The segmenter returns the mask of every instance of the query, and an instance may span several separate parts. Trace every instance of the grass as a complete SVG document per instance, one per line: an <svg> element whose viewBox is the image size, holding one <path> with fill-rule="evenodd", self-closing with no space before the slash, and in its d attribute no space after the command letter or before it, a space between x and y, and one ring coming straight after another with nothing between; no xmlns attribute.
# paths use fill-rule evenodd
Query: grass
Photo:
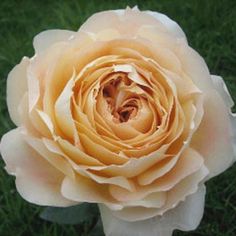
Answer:
<svg viewBox="0 0 236 236"><path fill-rule="evenodd" d="M204 57L212 74L219 74L224 78L235 101L236 97L236 0L195 0L191 1L181 0L157 0L116 1L94 0L87 1L77 0L68 1L58 0L49 1L43 0L39 1L27 0L0 0L0 137L6 132L14 127L8 116L5 98L6 92L6 77L11 68L25 55L33 56L32 40L35 35L43 30L54 28L77 30L84 20L93 13L101 10L123 8L130 6L138 5L140 9L149 9L155 11L160 11L168 15L179 23L186 33L190 44L194 48ZM7 175L4 169L3 160L0 161L0 236L40 236L60 236L91 235L89 231L91 226L88 222L81 225L69 226L54 224L41 220L38 216L42 208L28 203L21 198L15 189L14 178ZM204 217L198 229L194 232L184 233L176 231L173 236L236 236L236 165L207 183L207 191L205 212ZM99 236L100 228L94 235Z"/></svg>

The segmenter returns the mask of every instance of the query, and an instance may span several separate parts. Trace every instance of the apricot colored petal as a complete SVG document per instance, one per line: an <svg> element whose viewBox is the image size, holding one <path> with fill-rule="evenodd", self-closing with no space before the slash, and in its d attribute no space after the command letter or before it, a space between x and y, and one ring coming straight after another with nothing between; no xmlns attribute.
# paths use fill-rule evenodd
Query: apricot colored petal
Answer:
<svg viewBox="0 0 236 236"><path fill-rule="evenodd" d="M55 135L54 130L54 126L51 119L49 115L44 112L40 110L36 110L37 112L38 113L33 116L35 117L31 117L35 119L37 114L38 116L39 117L41 122L43 122L43 123L47 129L48 131L48 133L49 131L51 135Z"/></svg>
<svg viewBox="0 0 236 236"><path fill-rule="evenodd" d="M113 164L108 166L88 167L88 169L94 170L108 175L111 176L123 176L129 178L133 177L138 175L152 166L167 157L168 156L164 154L168 147L168 146L169 145L161 147L158 151L156 151L149 155L138 158L130 158L125 164L121 165L115 165Z"/></svg>
<svg viewBox="0 0 236 236"><path fill-rule="evenodd" d="M77 132L76 129L74 121L72 116L71 109L71 98L73 94L73 88L75 83L74 80L74 75L72 75L72 78L68 81L60 95L56 101L55 106L55 115L58 125L61 130L68 138L77 142L78 142Z"/></svg>
<svg viewBox="0 0 236 236"><path fill-rule="evenodd" d="M90 178L99 184L110 184L122 187L128 189L129 191L133 191L134 190L134 186L132 182L132 180L130 180L122 176L110 177L105 177L94 174L91 172L82 168L76 167L74 167L75 171L76 169L78 173L82 175Z"/></svg>
<svg viewBox="0 0 236 236"><path fill-rule="evenodd" d="M81 142L87 153L93 157L93 158L97 159L101 162L105 164L123 164L128 161L128 158L125 157L117 154L96 143L89 139L86 135L82 134L80 134L80 138Z"/></svg>
<svg viewBox="0 0 236 236"><path fill-rule="evenodd" d="M128 64L124 65L126 64L122 65L115 65L114 68L114 72L121 72L128 73L128 78L129 78L134 82L141 85L149 87L147 86L149 86L145 80L138 74L134 66Z"/></svg>
<svg viewBox="0 0 236 236"><path fill-rule="evenodd" d="M103 166L103 164L98 160L87 154L82 150L80 148L73 145L69 142L68 141L61 138L57 138L59 139L57 140L63 152L76 163L82 165L91 165L96 167L97 166Z"/></svg>

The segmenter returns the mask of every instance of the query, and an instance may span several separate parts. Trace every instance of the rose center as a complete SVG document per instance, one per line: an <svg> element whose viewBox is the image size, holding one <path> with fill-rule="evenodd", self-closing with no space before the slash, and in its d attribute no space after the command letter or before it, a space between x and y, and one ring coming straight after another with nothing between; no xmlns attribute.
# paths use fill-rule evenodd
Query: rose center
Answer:
<svg viewBox="0 0 236 236"><path fill-rule="evenodd" d="M103 88L103 96L105 99L108 105L109 112L113 115L115 123L116 122L122 123L134 118L137 115L139 107L138 104L138 98L137 94L133 93L130 91L130 87L132 87L132 82L126 77L121 76L123 77L118 76L118 78L108 82Z"/></svg>

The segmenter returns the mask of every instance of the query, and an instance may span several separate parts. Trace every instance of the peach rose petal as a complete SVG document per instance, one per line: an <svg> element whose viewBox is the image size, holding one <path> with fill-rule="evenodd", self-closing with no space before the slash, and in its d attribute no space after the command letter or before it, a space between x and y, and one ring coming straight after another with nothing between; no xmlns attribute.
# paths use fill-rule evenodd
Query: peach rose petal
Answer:
<svg viewBox="0 0 236 236"><path fill-rule="evenodd" d="M28 93L29 99L28 97L29 103L29 112L32 112L33 109L36 105L40 97L40 86L38 78L34 75L30 69L30 67L28 67L27 74L28 89Z"/></svg>
<svg viewBox="0 0 236 236"><path fill-rule="evenodd" d="M172 20L167 16L161 13L152 11L145 11L143 12L153 17L158 21L161 22L172 35L177 38L182 38L186 39L186 38L185 34L181 28L176 22Z"/></svg>
<svg viewBox="0 0 236 236"><path fill-rule="evenodd" d="M198 226L203 214L204 208L205 190L205 186L200 186L197 192L187 197L185 201L181 203L174 209L169 211L164 215L162 217L158 216L153 218L142 221L132 222L128 222L118 218L113 215L111 210L103 205L104 204L99 204L103 225L106 236L142 236L148 233L148 235L153 236L171 236L174 229L179 229L185 231L194 230Z"/></svg>
<svg viewBox="0 0 236 236"><path fill-rule="evenodd" d="M209 178L213 177L219 174L228 168L233 163L235 154L233 149L232 132L232 128L230 119L229 115L229 111L224 102L220 96L215 90L211 90L205 95L204 106L205 113L202 120L198 130L194 133L193 138L191 142L191 146L204 156L204 160L206 167L210 170ZM207 140L211 140L210 142Z"/></svg>
<svg viewBox="0 0 236 236"><path fill-rule="evenodd" d="M232 108L234 106L234 102L229 93L228 88L227 88L225 83L222 77L214 75L211 75L211 79L213 80L214 85L216 89L219 93L224 101L227 107Z"/></svg>
<svg viewBox="0 0 236 236"><path fill-rule="evenodd" d="M65 165L66 167L68 163L72 167L74 171L83 176L90 178L96 182L100 184L112 184L117 185L121 187L126 188L130 191L133 191L134 187L132 181L127 179L122 176L114 177L108 178L110 177L105 177L97 175L89 171L86 166L82 165L79 165L72 161L69 156L66 155L56 143L51 140L47 139L43 139L44 146L52 153L48 156L52 156L56 154L59 157L63 157L69 162ZM61 161L59 160L58 160L54 162L56 163ZM71 176L74 177L74 175Z"/></svg>
<svg viewBox="0 0 236 236"><path fill-rule="evenodd" d="M57 124L54 111L55 109L55 103L58 98L65 87L67 83L68 78L70 78L73 73L74 69L73 64L72 67L66 67L66 63L69 63L70 57L69 55L65 54L63 49L60 49L60 53L56 52L58 54L50 68L48 70L44 79L46 84L44 94L42 99L43 101L43 110L50 118L51 119L55 129L57 133L60 133L60 129ZM64 60L61 59L63 58Z"/></svg>
<svg viewBox="0 0 236 236"><path fill-rule="evenodd" d="M148 46L149 50L153 52L152 59L153 61L154 62L160 66L161 68L166 69L177 74L181 74L182 66L180 61L174 52L172 51L168 48L159 44L155 43L151 43L150 46L148 43L147 48ZM149 27L146 33L149 34L149 29L150 31ZM150 60L151 58L149 59L146 58L145 60ZM141 33L142 32L140 28L140 35ZM147 35L144 34L146 39ZM143 27L144 29L146 28L144 27Z"/></svg>
<svg viewBox="0 0 236 236"><path fill-rule="evenodd" d="M103 31L105 29L117 29L121 34L122 35L126 35L134 36L136 31L140 26L141 25L149 24L154 25L158 25L160 29L160 30L164 31L166 30L164 26L161 22L156 20L155 18L146 14L141 13L137 8L129 9L131 8L127 8L124 10L106 11L94 14L83 24L79 30L83 32L87 32L91 34L95 34L95 35L99 32ZM126 24L123 24L125 20Z"/></svg>
<svg viewBox="0 0 236 236"><path fill-rule="evenodd" d="M54 30L50 30L44 31L35 36L33 41L33 45L36 53L39 54L40 54L46 50L51 46L58 42L65 41L69 41L67 40L74 38L76 33L74 31L64 30L60 30L52 29Z"/></svg>
<svg viewBox="0 0 236 236"><path fill-rule="evenodd" d="M201 91L205 92L213 87L213 83L207 66L203 58L193 49L187 45L182 43L181 43L177 49L176 48L176 53L182 65L183 70L186 74Z"/></svg>
<svg viewBox="0 0 236 236"><path fill-rule="evenodd" d="M107 121L108 125L109 125L116 135L117 136L121 139L125 140L127 139L131 139L140 135L142 133L140 132L131 126L125 123L122 123L114 124L113 121Z"/></svg>
<svg viewBox="0 0 236 236"><path fill-rule="evenodd" d="M196 86L187 76L181 75L181 76L177 74L172 72L165 69L162 69L162 70L167 77L175 84L177 90L178 98L180 102L181 103L194 96L198 95L202 95L202 92Z"/></svg>
<svg viewBox="0 0 236 236"><path fill-rule="evenodd" d="M149 43L153 43L151 44L154 45L154 48L158 46L155 45L158 45L165 49L170 50L174 54L176 58L178 58L178 62L177 65L170 65L171 64L165 59L167 59L166 56L170 56L171 54L168 53L164 58L161 58L161 61L168 62L163 64L165 65L169 65L172 67L170 68L178 68L175 66L180 65L180 69L182 67L181 62L178 57L175 52L176 48L182 43L186 44L186 41L183 37L182 39L180 38L171 37L167 32L162 32L160 31L158 26L143 25L138 29L137 34L137 36L141 38L141 39L148 40ZM154 55L154 57L158 58L159 57ZM157 31L158 33L158 34L156 33Z"/></svg>
<svg viewBox="0 0 236 236"><path fill-rule="evenodd" d="M198 186L201 181L207 176L209 172L207 168L203 165L202 168L193 174L184 179L180 182L172 189L168 192L167 191L167 196L166 201L163 207L159 208L147 208L139 206L137 207L130 207L128 206L120 210L114 211L113 214L119 218L128 221L133 222L141 220L145 220L158 215L162 216L164 213L171 209L176 207L180 202L185 200L187 196L192 194L196 192L198 190Z"/></svg>
<svg viewBox="0 0 236 236"><path fill-rule="evenodd" d="M84 151L77 147L76 147L66 140L63 139L58 137L57 140L61 148L75 163L83 165L91 165L96 167L97 166L103 166L103 163L91 156L90 156L84 152Z"/></svg>
<svg viewBox="0 0 236 236"><path fill-rule="evenodd" d="M130 222L123 220L120 219L114 216L112 212L109 208L102 204L99 204L99 207L101 215L103 225L103 229L104 231L106 236L139 236L146 235L148 231L148 236L154 236L158 235L165 236L171 236L172 232L172 230L168 228L164 227L159 227L161 226L160 224L156 225L158 221L154 221L151 219L144 221Z"/></svg>
<svg viewBox="0 0 236 236"><path fill-rule="evenodd" d="M180 182L188 176L196 172L201 168L203 164L203 160L201 156L195 151L191 149L188 149L183 152L176 164L171 171L168 172L164 175L159 178L155 179L151 178L153 176L147 176L143 175L146 179L142 182L143 179L139 176L137 177L138 183L142 183L142 185L136 185L136 192L130 192L117 186L110 186L109 190L112 196L116 199L123 202L130 201L137 199L141 199L147 196L152 193L156 192L160 192L169 191ZM149 172L147 170L146 174Z"/></svg>
<svg viewBox="0 0 236 236"><path fill-rule="evenodd" d="M25 141L37 152L44 158L53 166L63 173L71 178L75 178L75 175L73 170L71 166L63 157L64 156L56 155L48 150L43 142L43 140L31 137L29 135L25 134L24 135Z"/></svg>
<svg viewBox="0 0 236 236"><path fill-rule="evenodd" d="M224 100L225 104L228 108L232 108L234 106L234 102L230 94L222 77L214 75L211 75L211 77L215 86L215 88L218 92L223 100ZM231 109L229 109L231 124L232 132L233 142L235 157L236 159L236 115L235 113L231 113Z"/></svg>
<svg viewBox="0 0 236 236"><path fill-rule="evenodd" d="M149 184L155 180L161 177L171 170L174 166L178 160L179 156L176 155L175 157L172 157L164 159L162 162L158 163L149 169L145 172L141 174L137 177L138 183L141 185L145 185Z"/></svg>
<svg viewBox="0 0 236 236"><path fill-rule="evenodd" d="M40 110L36 110L36 113L32 118L34 119L32 120L37 120L36 118L36 114L38 115L38 116L44 124L50 133L50 134L54 136L55 134L54 126L51 119L49 115L44 112Z"/></svg>
<svg viewBox="0 0 236 236"><path fill-rule="evenodd" d="M76 204L76 203L65 198L61 195L60 190L61 185L64 175L55 168L36 152L24 141L23 137L19 128L17 128L9 132L3 136L0 147L2 156L6 164L6 168L8 172L16 176L16 186L19 193L28 201L37 204L41 205L62 206L67 206Z"/></svg>
<svg viewBox="0 0 236 236"><path fill-rule="evenodd" d="M206 178L209 173L209 170L203 165L200 169L193 174L188 176L177 184L177 185L168 192L166 204L158 213L158 214L162 215L170 209L174 208L175 207L180 203L178 202L184 201L187 196L194 193L198 190L199 184Z"/></svg>
<svg viewBox="0 0 236 236"><path fill-rule="evenodd" d="M128 160L126 157L122 156L110 151L102 146L92 141L86 136L84 134L80 134L80 138L81 142L85 149L88 154L94 157L100 161L101 162L108 165L109 164L123 164L127 162Z"/></svg>
<svg viewBox="0 0 236 236"><path fill-rule="evenodd" d="M132 180L130 180L122 176L110 177L106 177L100 176L96 174L91 173L90 171L86 170L86 166L85 168L76 166L74 166L74 168L77 172L78 173L83 176L88 177L95 181L97 183L102 184L106 184L118 186L126 189L130 191L134 191L135 187Z"/></svg>
<svg viewBox="0 0 236 236"><path fill-rule="evenodd" d="M203 214L205 189L203 183L208 179L217 175L232 165L236 156L236 114L232 114L233 101L222 78L218 76L211 75L203 58L189 46L185 35L179 25L163 14L150 11L141 12L137 7L127 9L96 13L87 20L77 32L62 30L51 30L40 33L34 39L35 55L30 59L25 57L9 74L7 82L7 103L11 119L19 128L13 130L3 136L0 146L1 151L8 173L16 176L16 185L19 192L26 200L40 205L61 206L68 206L84 202L99 204L106 236L171 236L174 229L191 230L196 228Z"/></svg>
<svg viewBox="0 0 236 236"><path fill-rule="evenodd" d="M28 87L27 86L27 68L30 62L29 58L25 57L23 57L20 63L13 68L12 70L9 74L7 80L7 104L9 113L12 120L16 125L20 125L21 124L21 120L18 111L18 107L22 98L27 91Z"/></svg>
<svg viewBox="0 0 236 236"><path fill-rule="evenodd" d="M167 48L171 48L180 62L182 70L186 73L186 74L194 83L199 89L205 91L210 88L212 88L213 84L210 78L210 74L206 64L202 57L194 50L187 45L185 40L180 40L176 41L176 39L171 37L168 35L164 34L160 35L156 34L157 29L150 27L140 27L139 34L141 36L150 40L151 42L156 43L160 43L166 45Z"/></svg>
<svg viewBox="0 0 236 236"><path fill-rule="evenodd" d="M37 110L37 106L29 114L28 93L26 93L23 97L19 106L19 114L21 118L21 121L24 126L29 132L37 137L41 136L51 138L54 134L53 126L51 122L50 123L50 118L41 111ZM48 124L46 123L49 122Z"/></svg>
<svg viewBox="0 0 236 236"><path fill-rule="evenodd" d="M129 178L135 177L152 166L153 165L169 156L164 154L168 147L166 146L162 146L159 150L152 153L150 155L144 156L140 158L130 158L125 164L121 165L114 165L114 164L107 166L97 166L99 167L93 166L87 168L95 171L99 171L101 173L111 176L123 176ZM135 172L133 171L135 168Z"/></svg>
<svg viewBox="0 0 236 236"><path fill-rule="evenodd" d="M97 203L101 203L106 204L113 209L121 209L122 207L121 205L110 196L107 189L107 185L101 185L85 177L81 176L78 175L76 180L73 180L67 177L64 179L61 190L63 196L73 201L84 202Z"/></svg>
<svg viewBox="0 0 236 236"><path fill-rule="evenodd" d="M32 114L33 113L29 114L28 103L28 92L26 92L22 98L18 108L18 110L21 120L21 124L24 125L25 129L27 129L29 133L33 134L37 137L41 135L45 136L46 137L51 137L51 135L47 128L41 121L40 123L38 118L37 120L38 116L34 121L34 123L32 123L30 117Z"/></svg>
<svg viewBox="0 0 236 236"><path fill-rule="evenodd" d="M153 208L160 208L164 206L166 202L167 198L167 193L165 192L157 192L155 193L149 194L149 195L142 199L133 200L125 202L122 202L122 205L125 207L136 207Z"/></svg>
<svg viewBox="0 0 236 236"><path fill-rule="evenodd" d="M121 35L118 30L115 30L111 28L110 29L108 28L99 32L95 35L94 34L90 34L92 38L96 39L94 40L103 41L107 41L112 40L118 38L122 37L121 36Z"/></svg>
<svg viewBox="0 0 236 236"><path fill-rule="evenodd" d="M137 84L149 87L149 86L145 80L138 74L135 68L131 65L115 65L114 68L114 72L123 72L127 73L127 77Z"/></svg>
<svg viewBox="0 0 236 236"><path fill-rule="evenodd" d="M72 90L75 84L75 76L74 72L71 78L67 83L65 87L55 103L55 114L56 120L58 124L61 128L61 130L70 140L74 140L78 144L79 140L74 121L71 112L71 99L73 95L73 91Z"/></svg>
<svg viewBox="0 0 236 236"><path fill-rule="evenodd" d="M88 138L92 140L98 144L103 146L111 151L115 152L119 151L122 147L118 142L109 142L105 140L100 136L96 133L84 125L79 123L76 123L76 126L79 133L81 133L85 134Z"/></svg>
<svg viewBox="0 0 236 236"><path fill-rule="evenodd" d="M231 114L230 118L231 120L232 127L233 137L233 145L235 156L235 162L236 160L236 114Z"/></svg>
<svg viewBox="0 0 236 236"><path fill-rule="evenodd" d="M162 216L162 220L160 221L166 222L166 226L173 224L174 228L179 230L186 231L193 230L197 228L202 218L204 212L204 208L206 189L204 185L200 184L196 193L191 194L187 197L185 201L181 202L177 207L167 212L166 213L166 214Z"/></svg>

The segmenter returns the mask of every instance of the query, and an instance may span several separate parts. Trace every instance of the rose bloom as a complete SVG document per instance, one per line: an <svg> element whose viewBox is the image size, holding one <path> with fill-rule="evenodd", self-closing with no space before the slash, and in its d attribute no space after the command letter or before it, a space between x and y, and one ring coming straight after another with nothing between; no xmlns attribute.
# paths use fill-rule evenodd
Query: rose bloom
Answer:
<svg viewBox="0 0 236 236"><path fill-rule="evenodd" d="M1 143L1 151L8 173L16 176L16 187L21 196L28 201L39 205L60 206L64 207L86 202L99 204L104 229L106 236L171 236L174 229L189 231L197 227L203 215L205 191L204 182L224 171L235 161L236 151L236 116L230 112L233 102L221 77L210 74L202 57L189 46L184 33L176 23L161 13L128 8L124 10L105 11L95 14L86 21L77 32L64 30L49 30L41 33L34 38L35 55L31 58L24 57L20 63L10 72L7 81L7 104L11 118L17 127L3 136Z"/></svg>

